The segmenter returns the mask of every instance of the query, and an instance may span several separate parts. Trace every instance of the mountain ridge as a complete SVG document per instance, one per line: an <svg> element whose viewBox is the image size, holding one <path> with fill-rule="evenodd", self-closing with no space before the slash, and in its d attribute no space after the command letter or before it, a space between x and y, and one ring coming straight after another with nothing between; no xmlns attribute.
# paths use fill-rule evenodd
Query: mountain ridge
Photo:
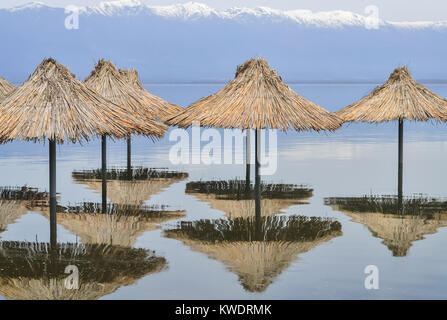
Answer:
<svg viewBox="0 0 447 320"><path fill-rule="evenodd" d="M269 19L272 21L288 21L303 25L307 25L317 27L328 27L332 28L348 26L365 26L371 18L357 13L341 10L312 12L314 11L301 9L289 10L283 10L260 6L255 8L239 7L234 7L224 10L217 10L205 4L198 2L190 2L179 4L160 6L147 5L137 0L116 0L114 1L104 1L92 6L77 6L78 10L81 15L88 15L97 14L111 17L115 16L130 15L155 15L166 18L190 20L208 18L212 17L222 19L233 20L241 22L254 18ZM379 26L391 26L399 28L447 28L447 21L426 21L404 22L386 21L378 19ZM15 12L22 10L38 10L43 8L64 9L67 7L50 6L40 1L35 1L27 4L11 8L6 8L0 9Z"/></svg>

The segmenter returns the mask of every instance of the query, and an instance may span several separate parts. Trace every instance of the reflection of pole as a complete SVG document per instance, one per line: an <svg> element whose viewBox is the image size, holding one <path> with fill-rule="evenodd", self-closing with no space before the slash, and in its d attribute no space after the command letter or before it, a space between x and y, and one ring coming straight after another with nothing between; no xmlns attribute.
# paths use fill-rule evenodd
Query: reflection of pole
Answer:
<svg viewBox="0 0 447 320"><path fill-rule="evenodd" d="M55 248L57 243L57 222L56 211L57 207L56 192L56 142L53 140L49 140L49 173L50 195L49 203L50 209L50 244L51 248Z"/></svg>
<svg viewBox="0 0 447 320"><path fill-rule="evenodd" d="M251 152L250 137L251 131L252 130L248 129L246 131L246 190L247 192L250 188L250 174Z"/></svg>
<svg viewBox="0 0 447 320"><path fill-rule="evenodd" d="M102 169L101 173L102 181L102 213L106 213L107 209L107 140L106 135L102 135L102 150L101 154L102 162Z"/></svg>
<svg viewBox="0 0 447 320"><path fill-rule="evenodd" d="M261 190L260 181L260 132L257 128L256 131L256 142L255 163L255 212L256 216L261 216Z"/></svg>
<svg viewBox="0 0 447 320"><path fill-rule="evenodd" d="M127 138L127 171L128 179L130 180L132 177L131 160L131 138L130 134Z"/></svg>
<svg viewBox="0 0 447 320"><path fill-rule="evenodd" d="M399 212L400 212L402 208L403 194L403 190L402 192L403 186L403 119L399 119L398 140L398 208Z"/></svg>

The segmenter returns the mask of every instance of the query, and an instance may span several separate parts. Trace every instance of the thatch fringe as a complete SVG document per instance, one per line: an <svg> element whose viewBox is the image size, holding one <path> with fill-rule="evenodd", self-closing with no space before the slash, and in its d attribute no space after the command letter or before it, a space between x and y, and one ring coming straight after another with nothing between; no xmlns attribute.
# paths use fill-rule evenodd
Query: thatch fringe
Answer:
<svg viewBox="0 0 447 320"><path fill-rule="evenodd" d="M20 187L0 187L0 199L5 200L13 200L20 201L24 200L29 201L37 201L42 200L47 201L49 198L49 192L42 192L37 188L35 188L24 186Z"/></svg>
<svg viewBox="0 0 447 320"><path fill-rule="evenodd" d="M346 122L354 121L373 122L379 122L399 120L426 121L432 119L439 121L447 121L447 100L432 92L425 87L415 82L406 67L401 67L394 70L385 84L376 88L369 94L360 100L334 113Z"/></svg>
<svg viewBox="0 0 447 320"><path fill-rule="evenodd" d="M45 59L37 68L27 81L0 102L0 140L8 141L17 139L31 141L38 141L53 140L59 143L63 143L67 140L74 143L103 135L108 135L121 138L133 133L139 133L159 138L163 136L167 128L158 124L152 124L136 118L125 109L105 99L79 81L68 69L52 59Z"/></svg>
<svg viewBox="0 0 447 320"><path fill-rule="evenodd" d="M339 128L342 122L338 117L317 105L303 98L297 94L284 83L275 71L270 68L266 60L260 58L251 59L238 68L235 79L215 94L202 99L192 104L177 115L167 120L166 123L184 128L191 126L194 121L199 121L201 126L206 127L234 128L239 129L256 129L277 128L284 131L294 129L298 131L307 130L335 130Z"/></svg>
<svg viewBox="0 0 447 320"><path fill-rule="evenodd" d="M447 212L447 200L440 199L421 196L402 197L402 201L396 196L365 195L360 197L343 197L325 198L324 200L326 205L336 205L340 208L353 212L374 212L388 214L419 215L425 215L429 216L436 213L443 213Z"/></svg>
<svg viewBox="0 0 447 320"><path fill-rule="evenodd" d="M305 241L311 241L334 232L338 233L341 232L341 224L334 219L326 218L299 216L269 216L262 217L258 220L253 217L249 218L222 219L212 220L206 219L195 221L182 221L178 222L175 228L166 230L166 236L180 239L185 238L192 240L209 242L213 243L227 241L280 241L284 242Z"/></svg>
<svg viewBox="0 0 447 320"><path fill-rule="evenodd" d="M132 167L130 174L127 168L115 168L107 169L106 174L106 180L120 180L122 181L133 180L166 179L180 179L182 180L188 178L188 173L184 172L172 171L166 169L160 168L154 168ZM92 170L73 171L72 174L73 179L78 180L102 179L102 169L94 169Z"/></svg>
<svg viewBox="0 0 447 320"><path fill-rule="evenodd" d="M254 199L254 184L247 185L245 180L239 180L235 179L233 180L196 181L186 183L186 193L193 193L212 194L216 195L216 199L237 200ZM302 185L286 184L270 184L262 183L260 184L262 198L267 199L305 199L310 198L313 194L313 189L307 187Z"/></svg>
<svg viewBox="0 0 447 320"><path fill-rule="evenodd" d="M135 69L131 70L121 70L120 68L119 72L122 77L138 92L140 97L144 103L144 107L148 115L151 115L152 119L164 121L172 117L177 114L183 110L183 108L174 104L168 102L150 93L144 88L139 79L138 73Z"/></svg>

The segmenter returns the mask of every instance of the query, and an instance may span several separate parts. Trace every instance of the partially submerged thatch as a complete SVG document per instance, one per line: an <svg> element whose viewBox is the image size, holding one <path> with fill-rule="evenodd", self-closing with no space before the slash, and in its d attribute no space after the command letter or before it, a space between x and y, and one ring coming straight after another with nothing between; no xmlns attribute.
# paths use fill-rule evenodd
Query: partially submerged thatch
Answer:
<svg viewBox="0 0 447 320"><path fill-rule="evenodd" d="M30 206L38 204L46 204L48 201L48 193L39 191L38 189L25 186L20 187L4 187L0 188L0 233L5 231L9 225L16 221L29 210Z"/></svg>
<svg viewBox="0 0 447 320"><path fill-rule="evenodd" d="M231 272L236 273L244 289L251 292L263 292L275 279L282 272L290 266L298 254L307 252L321 244L341 235L341 224L333 219L313 218L298 216L290 217L263 217L258 221L253 218L247 219L241 218L230 220L223 219L217 220L203 220L191 222L183 221L179 222L175 228L164 231L167 237L180 240L194 250L202 253L225 264Z"/></svg>
<svg viewBox="0 0 447 320"><path fill-rule="evenodd" d="M134 89L139 92L140 98L144 103L144 107L148 115L152 115L152 119L164 121L172 117L177 114L183 110L183 108L174 104L168 102L148 92L142 85L139 79L138 72L135 70L119 70L119 72Z"/></svg>
<svg viewBox="0 0 447 320"><path fill-rule="evenodd" d="M187 178L188 174L184 173L161 170L146 170L142 169L137 172L135 170L132 176L136 179L132 180L128 180L124 171L117 169L107 170L107 195L112 203L120 205L142 205L154 195L159 193L168 188L171 184L179 182ZM73 172L72 176L75 183L87 185L86 186L91 190L101 193L102 187L101 172L96 170Z"/></svg>
<svg viewBox="0 0 447 320"><path fill-rule="evenodd" d="M439 121L447 121L447 100L430 91L425 87L415 82L406 67L401 67L394 70L385 84L376 88L369 94L360 100L341 110L335 113L345 122L355 121L370 122L379 122L399 120L426 121L432 119Z"/></svg>
<svg viewBox="0 0 447 320"><path fill-rule="evenodd" d="M207 202L212 209L218 210L224 212L227 217L231 219L241 217L249 218L253 216L255 212L255 201L254 186L251 185L247 188L245 180L224 180L220 181L198 181L186 183L186 193L194 196L203 202ZM284 184L262 184L260 188L262 197L261 204L261 216L270 216L281 213L286 209L294 205L306 204L305 200L309 199L313 195L313 190L304 186Z"/></svg>
<svg viewBox="0 0 447 320"><path fill-rule="evenodd" d="M0 233L1 233L7 230L8 225L12 224L20 218L28 211L23 202L19 201L10 201L0 200Z"/></svg>
<svg viewBox="0 0 447 320"><path fill-rule="evenodd" d="M0 101L3 99L12 92L15 88L15 86L14 86L1 77L0 78Z"/></svg>
<svg viewBox="0 0 447 320"><path fill-rule="evenodd" d="M266 60L260 58L249 60L237 69L236 78L215 94L202 99L194 103L174 117L166 121L166 123L184 128L191 126L193 122L198 121L201 126L208 127L235 128L240 129L279 129L285 131L291 129L300 130L336 130L342 124L340 119L319 106L301 97L285 84L275 71L270 68Z"/></svg>
<svg viewBox="0 0 447 320"><path fill-rule="evenodd" d="M138 180L161 179L165 179L182 180L188 178L188 173L184 172L175 171L171 171L166 169L162 169L138 167L132 167L130 173L127 168L115 168L107 169L106 174L106 180L119 180L123 181L128 180ZM74 179L80 181L80 180L101 179L102 177L102 169L94 169L92 170L73 171L72 175Z"/></svg>
<svg viewBox="0 0 447 320"><path fill-rule="evenodd" d="M105 213L102 212L102 205L99 203L81 203L81 204L62 207L61 205L57 209L57 218L58 224L79 237L82 243L87 244L104 244L132 248L139 237L146 232L155 230L160 228L160 224L168 221L182 218L185 214L185 211L175 210L170 210L166 207L150 206L116 205L108 205ZM46 218L49 218L49 211L48 207L33 208L33 210L41 212Z"/></svg>
<svg viewBox="0 0 447 320"><path fill-rule="evenodd" d="M439 227L447 227L447 201L420 197L413 197L400 200L398 197L385 197L363 196L365 197L337 198L325 198L325 204L331 206L334 210L339 211L352 218L352 221L365 225L374 236L383 240L383 244L387 246L394 256L402 257L407 255L409 249L414 241L420 240L424 239L425 235L437 233Z"/></svg>
<svg viewBox="0 0 447 320"><path fill-rule="evenodd" d="M167 128L165 125L159 124L153 121L156 117L156 113L151 105L151 101L148 101L146 96L142 94L140 89L136 88L128 79L127 77L123 77L113 63L101 59L96 65L94 69L84 82L88 87L107 99L113 102L126 110L127 112L164 132Z"/></svg>
<svg viewBox="0 0 447 320"><path fill-rule="evenodd" d="M115 291L120 287L133 284L139 279L149 274L159 272L165 269L167 265L166 259L156 256L154 252L144 249L132 249L115 246L74 244L69 243L57 244L56 249L46 243L12 242L0 242L0 294L9 299L55 300L96 299ZM66 287L65 280L69 275L64 271L68 265L76 266L79 271L79 289L70 290Z"/></svg>
<svg viewBox="0 0 447 320"><path fill-rule="evenodd" d="M27 81L15 90L0 103L0 139L7 141L17 139L21 140L42 141L47 139L62 143L68 140L74 143L84 140L89 140L92 136L109 135L120 138L132 133L139 133L156 137L162 137L167 128L158 124L146 122L136 118L125 109L105 99L79 81L68 69L52 59L45 59L37 68Z"/></svg>

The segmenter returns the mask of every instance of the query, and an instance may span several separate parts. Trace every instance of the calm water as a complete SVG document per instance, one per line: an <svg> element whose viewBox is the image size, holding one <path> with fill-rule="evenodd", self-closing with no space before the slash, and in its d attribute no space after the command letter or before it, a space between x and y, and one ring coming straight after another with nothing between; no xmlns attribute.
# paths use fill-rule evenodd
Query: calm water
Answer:
<svg viewBox="0 0 447 320"><path fill-rule="evenodd" d="M378 125L351 124L333 133L278 133L278 169L274 175L262 177L264 183L276 185L279 190L266 194L262 204L263 215L261 235L265 241L256 241L253 200L240 200L232 193L212 189L213 182L245 178L245 165L172 165L167 158L171 144L168 137L156 143L143 138L133 138L133 165L187 173L187 177L174 176L129 183L115 180L108 183L109 202L119 205L132 204L150 211L162 209L162 213L142 213L113 218L113 215L65 213L58 214L58 241L61 245L58 257L71 254L78 246L84 250L79 261L81 291L71 296L77 298L134 299L348 299L447 298L447 214L442 214L447 193L447 125L432 123L406 123L404 131L404 195L438 199L437 208L422 216L401 216L341 204L326 198L359 197L366 195L395 195L397 186L397 124L390 123ZM46 250L31 243L49 243L49 223L47 211L25 200L18 201L3 200L0 221L0 285L0 297L7 299L53 296L55 291L64 289L48 279L59 272L43 268L38 256ZM93 179L77 179L72 172L100 168L100 142L96 141L83 145L58 146L57 179L60 205L67 207L84 202L101 203L100 183ZM0 185L4 187L31 187L43 191L48 190L48 145L16 142L0 147ZM375 85L310 85L291 85L300 94L333 112L368 93ZM222 85L147 85L148 90L174 103L185 105L218 90ZM124 140L108 144L108 166L118 168L126 165L126 148ZM379 269L380 290L366 290L364 268L375 264ZM439 94L447 97L447 85L428 85ZM37 266L32 273L19 270L22 265ZM289 185L298 185L306 189L288 193ZM107 252L101 245L111 243L114 247Z"/></svg>

